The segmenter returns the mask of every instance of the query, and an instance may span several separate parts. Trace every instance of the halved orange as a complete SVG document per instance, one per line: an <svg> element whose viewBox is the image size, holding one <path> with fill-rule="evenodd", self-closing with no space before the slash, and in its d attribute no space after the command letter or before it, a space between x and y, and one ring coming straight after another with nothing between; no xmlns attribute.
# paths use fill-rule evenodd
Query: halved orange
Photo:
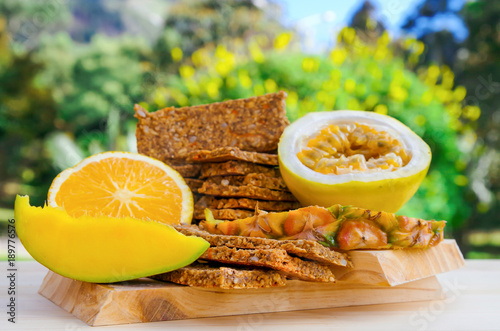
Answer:
<svg viewBox="0 0 500 331"><path fill-rule="evenodd" d="M53 207L62 207L71 217L78 217L83 215L92 216L131 217L146 220L152 220L168 224L191 223L193 211L193 199L191 191L180 174L159 160L139 154L124 152L105 152L88 157L75 166L60 173L54 180L49 190L48 197L48 204Z"/></svg>

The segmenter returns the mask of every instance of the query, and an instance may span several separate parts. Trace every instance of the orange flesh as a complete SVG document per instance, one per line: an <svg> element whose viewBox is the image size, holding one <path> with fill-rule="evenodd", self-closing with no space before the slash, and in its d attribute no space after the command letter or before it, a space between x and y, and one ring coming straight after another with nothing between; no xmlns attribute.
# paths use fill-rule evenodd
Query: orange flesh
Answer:
<svg viewBox="0 0 500 331"><path fill-rule="evenodd" d="M356 123L353 125L344 124L338 125L333 124L323 129L316 135L308 141L306 147L296 154L299 159L304 165L317 172L324 174L340 174L362 172L393 171L408 164L411 158L400 142L385 131L378 131L373 128L366 125Z"/></svg>
<svg viewBox="0 0 500 331"><path fill-rule="evenodd" d="M90 163L79 171L72 174L60 187L56 197L57 205L62 206L71 217L109 215L117 217L130 217L155 220L165 223L178 223L181 219L182 192L174 180L166 173L160 169L144 162L130 159L119 159L110 158L96 162Z"/></svg>

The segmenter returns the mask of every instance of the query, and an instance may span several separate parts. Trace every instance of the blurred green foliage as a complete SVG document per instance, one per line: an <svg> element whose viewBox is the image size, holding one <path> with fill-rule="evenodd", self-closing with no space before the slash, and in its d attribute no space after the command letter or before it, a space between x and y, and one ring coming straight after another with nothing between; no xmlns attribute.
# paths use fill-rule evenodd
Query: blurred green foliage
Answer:
<svg viewBox="0 0 500 331"><path fill-rule="evenodd" d="M393 40L375 24L364 29L365 39L352 28L345 28L339 33L337 45L325 54L312 56L300 52L298 34L285 31L276 20L249 1L196 1L173 5L156 42L147 42L145 38L128 34L112 38L93 31L88 43L80 43L65 32L40 34L35 47L30 52L14 41L9 43L5 17L0 19L0 147L2 160L0 167L0 207L11 208L16 193L30 194L34 204L42 204L51 181L58 172L76 163L84 157L105 150L135 150L133 103L140 103L151 111L168 106L185 106L251 96L283 90L288 93L287 112L291 121L309 112L348 109L372 111L396 117L422 136L432 148L433 158L429 174L415 196L400 212L424 218L449 220L450 229L457 231L479 201L470 193L471 178L467 168L476 161L477 134L475 129L481 110L475 105L465 103L467 89L455 83L455 73L445 65L418 65L426 46L420 41L412 39ZM12 15L23 21L22 11ZM66 18L67 10L61 9L60 16Z"/></svg>
<svg viewBox="0 0 500 331"><path fill-rule="evenodd" d="M464 244L470 243L471 249L478 249L478 245L465 234L478 229L489 231L499 228L500 198L500 78L499 52L500 46L498 18L500 14L500 3L495 1L481 0L465 2L461 9L454 0L426 0L421 2L415 11L408 18L402 29L415 33L426 48L418 61L423 65L436 64L440 65L448 64L456 75L455 82L465 87L468 92L463 102L470 117L475 115L480 107L481 116L473 124L473 131L464 136L459 147L466 152L466 162L461 164L465 168L465 173L468 182L465 194L471 208L471 215L461 227L461 232L465 235L462 250L469 250ZM468 37L463 41L455 38L453 28L462 24L468 31ZM443 18L454 18L456 24L450 24L442 29L430 29ZM497 251L482 254L492 254L497 257L500 252L500 246L497 244ZM487 245L481 249L487 250Z"/></svg>

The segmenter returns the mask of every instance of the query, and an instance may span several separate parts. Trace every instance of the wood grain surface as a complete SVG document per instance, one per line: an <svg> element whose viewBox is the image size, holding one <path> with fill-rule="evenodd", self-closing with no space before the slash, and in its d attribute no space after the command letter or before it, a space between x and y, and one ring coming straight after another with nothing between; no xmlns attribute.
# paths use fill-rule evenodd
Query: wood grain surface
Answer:
<svg viewBox="0 0 500 331"><path fill-rule="evenodd" d="M339 282L348 282L366 284L388 285L393 286L402 284L460 268L464 266L464 259L460 250L455 240L445 240L438 245L429 249L387 250L379 250L353 251L349 252L354 268L333 267L334 274Z"/></svg>
<svg viewBox="0 0 500 331"><path fill-rule="evenodd" d="M49 271L42 284L39 293L65 310L92 326L186 319L206 317L250 314L336 307L443 299L443 292L437 279L433 277L393 287L341 283L335 284L307 282L295 280L289 281L287 287L262 289L228 290L210 289L184 286L147 279L142 279L109 285L88 283L72 280Z"/></svg>
<svg viewBox="0 0 500 331"><path fill-rule="evenodd" d="M39 293L86 323L93 326L211 317L340 307L443 299L444 295L440 285L434 275L461 267L464 263L463 258L454 241L448 240L433 248L425 250L375 251L358 251L350 253L354 263L354 268L335 268L335 273L340 280L336 283L319 283L290 280L287 286L279 288L232 290L210 289L183 286L144 278L126 282L107 284L98 284L76 281L59 275L49 271L40 288Z"/></svg>
<svg viewBox="0 0 500 331"><path fill-rule="evenodd" d="M424 330L431 331L499 330L500 294L500 260L466 260L465 268L437 275L447 298L440 300L382 304L256 314L169 321L123 325L106 326L102 330L201 330L205 331L262 330L294 331L313 330L344 331L359 331L363 330L378 331ZM91 330L91 327L37 293L47 271L45 267L34 261L18 261L16 265L18 272L16 295L17 315L15 324L7 322L6 318L0 319L0 330L30 330L75 331ZM6 290L0 292L0 302L8 303L9 297ZM8 288L8 278L0 277L0 288ZM7 262L0 262L0 266L7 269Z"/></svg>

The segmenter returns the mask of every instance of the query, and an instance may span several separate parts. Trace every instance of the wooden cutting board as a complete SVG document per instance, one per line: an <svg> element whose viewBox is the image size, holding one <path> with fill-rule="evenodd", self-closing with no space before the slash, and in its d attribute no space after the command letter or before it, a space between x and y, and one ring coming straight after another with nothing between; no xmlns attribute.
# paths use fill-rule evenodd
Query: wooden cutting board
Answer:
<svg viewBox="0 0 500 331"><path fill-rule="evenodd" d="M359 251L350 253L353 259L354 267L347 270L335 271L338 275L338 283L317 283L292 280L284 287L261 289L227 290L196 288L161 282L145 278L131 281L109 284L87 283L70 279L49 271L39 290L40 294L88 324L94 326L221 316L325 308L443 299L444 294L438 281L434 275L459 268L464 265L463 258L454 240L447 240L436 247L427 250L385 251Z"/></svg>

